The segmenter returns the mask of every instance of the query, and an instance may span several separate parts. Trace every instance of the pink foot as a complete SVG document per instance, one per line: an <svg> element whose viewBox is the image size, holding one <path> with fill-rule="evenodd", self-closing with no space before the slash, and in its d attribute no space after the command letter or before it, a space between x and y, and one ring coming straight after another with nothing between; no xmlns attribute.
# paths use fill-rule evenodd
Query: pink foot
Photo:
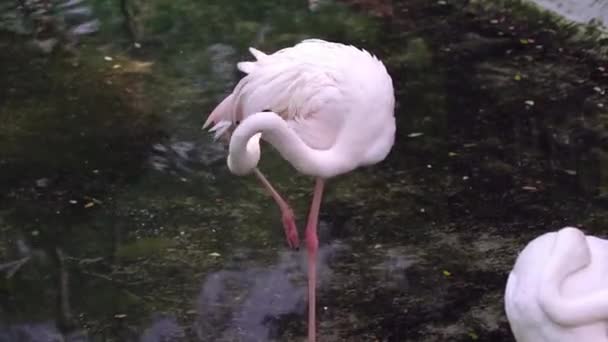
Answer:
<svg viewBox="0 0 608 342"><path fill-rule="evenodd" d="M299 240L298 233L295 222L295 217L292 210L288 208L282 211L282 220L285 231L286 239L288 244L290 248L299 249Z"/></svg>

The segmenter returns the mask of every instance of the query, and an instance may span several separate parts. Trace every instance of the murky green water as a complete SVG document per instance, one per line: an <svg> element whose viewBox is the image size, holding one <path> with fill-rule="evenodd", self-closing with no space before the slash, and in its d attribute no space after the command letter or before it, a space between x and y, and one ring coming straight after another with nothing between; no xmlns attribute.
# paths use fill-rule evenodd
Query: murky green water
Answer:
<svg viewBox="0 0 608 342"><path fill-rule="evenodd" d="M47 55L34 46L30 36L15 28L14 9L4 7L0 37L0 187L0 253L3 263L0 281L0 341L296 341L306 339L306 292L305 251L289 251L285 246L279 212L253 177L233 177L225 165L225 149L199 129L207 114L240 79L234 63L249 58L246 48L251 45L269 53L309 36L345 42L369 49L384 59L394 79L397 98L398 138L386 162L330 181L321 211L318 300L319 340L330 341L512 341L502 306L503 287L517 252L534 236L569 225L584 227L587 232L605 236L608 225L608 119L603 102L608 80L605 62L586 52L591 45L570 42L571 28L555 26L550 19L516 5L511 11L456 2L382 2L360 8L333 5L312 13L303 1L214 1L166 0L117 2L100 0L76 5L82 12L67 15L66 31L94 18L100 29L95 35L78 37L67 52L59 48ZM260 167L291 201L302 230L312 191L312 180L297 175L267 147ZM54 9L58 16L72 8L64 4ZM372 16L371 12L393 13L393 18Z"/></svg>

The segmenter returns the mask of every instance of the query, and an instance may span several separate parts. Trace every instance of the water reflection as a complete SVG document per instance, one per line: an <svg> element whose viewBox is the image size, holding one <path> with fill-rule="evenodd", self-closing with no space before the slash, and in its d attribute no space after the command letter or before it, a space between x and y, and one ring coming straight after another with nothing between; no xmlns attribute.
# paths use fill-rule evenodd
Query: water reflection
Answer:
<svg viewBox="0 0 608 342"><path fill-rule="evenodd" d="M4 326L5 325L0 325L0 342L88 342L92 341L87 335L85 331L74 331L67 333L62 333L57 327L54 321L44 321L42 322L17 324Z"/></svg>
<svg viewBox="0 0 608 342"><path fill-rule="evenodd" d="M152 322L150 326L146 328L140 337L138 342L170 342L183 340L186 336L185 329L178 324L176 317L170 315L158 314L152 318Z"/></svg>
<svg viewBox="0 0 608 342"><path fill-rule="evenodd" d="M65 341L63 334L60 333L53 322L44 322L40 323L23 324L10 326L0 326L0 341L5 342L60 342Z"/></svg>
<svg viewBox="0 0 608 342"><path fill-rule="evenodd" d="M413 253L404 249L406 248L399 246L401 247L392 247L387 249L386 252L385 260L371 268L377 275L378 281L388 290L399 290L405 292L409 290L410 286L407 275L406 270L421 261L421 255L411 254L406 253ZM378 248L382 248L382 246L378 246Z"/></svg>
<svg viewBox="0 0 608 342"><path fill-rule="evenodd" d="M62 333L57 327L55 321L45 321L47 322L26 323L11 325L0 325L0 342L88 342L99 341L99 338L91 337L87 336L86 331L75 331L67 333ZM186 336L184 328L178 325L175 317L163 314L157 314L152 317L150 325L146 327L140 335L135 332L121 336L119 341L128 342L170 342L183 341Z"/></svg>
<svg viewBox="0 0 608 342"><path fill-rule="evenodd" d="M264 267L258 266L243 268L250 256L244 251L236 251L237 260L232 261L233 266L206 276L197 301L198 316L196 327L197 336L203 341L265 341L277 339L282 340L295 333L303 333L305 327L307 300L306 261L305 254L281 250L276 263ZM336 257L336 253L343 253L347 248L341 242L335 241L319 248L318 261L319 274L318 283L318 291L322 291L325 283L331 280L331 259Z"/></svg>
<svg viewBox="0 0 608 342"><path fill-rule="evenodd" d="M175 315L157 313L152 315L141 328L121 323L127 315L116 315L112 331L107 337L128 341L153 342L182 341L195 336L198 341L253 341L290 340L305 334L306 308L307 303L306 256L305 252L280 251L275 262L263 265L253 259L254 254L250 249L236 250L223 269L205 276L195 301L196 317L193 321L180 321ZM335 295L334 290L363 295L368 291L358 283L363 279L368 283L379 283L381 290L409 297L407 270L424 259L424 254L411 254L416 250L400 247L370 246L375 252L367 252L365 259L354 253L352 247L338 239L320 246L318 260L319 264L318 293L323 327L339 326L345 323L337 312L342 303L344 294ZM77 329L64 332L57 327L58 321L4 325L0 329L0 342L9 342L96 341L96 336ZM365 275L353 274L354 270L369 263L372 273ZM363 319L355 312L351 312L351 319ZM191 326L193 336L189 335L187 326ZM397 317L386 316L389 321ZM390 322L396 325L400 322Z"/></svg>

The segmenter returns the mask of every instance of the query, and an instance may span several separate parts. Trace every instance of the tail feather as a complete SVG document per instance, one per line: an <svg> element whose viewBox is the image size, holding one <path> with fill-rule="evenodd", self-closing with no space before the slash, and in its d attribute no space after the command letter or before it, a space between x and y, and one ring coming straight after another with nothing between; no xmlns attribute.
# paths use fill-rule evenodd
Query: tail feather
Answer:
<svg viewBox="0 0 608 342"><path fill-rule="evenodd" d="M232 122L223 120L218 122L208 131L213 132L214 132L214 137L212 139L217 140L221 137L229 130L232 125Z"/></svg>
<svg viewBox="0 0 608 342"><path fill-rule="evenodd" d="M233 126L235 121L239 119L235 111L235 94L230 94L213 110L205 122L202 128L205 129L212 124L214 125L208 130L214 133L214 140L217 140L230 130ZM267 59L268 55L250 46L249 50L256 60L255 62L241 62L237 64L238 69L245 73L249 74L257 68L259 63Z"/></svg>
<svg viewBox="0 0 608 342"><path fill-rule="evenodd" d="M214 109L205 122L202 128L205 129L211 124L215 124L221 121L227 121L232 122L234 99L234 95L230 94Z"/></svg>

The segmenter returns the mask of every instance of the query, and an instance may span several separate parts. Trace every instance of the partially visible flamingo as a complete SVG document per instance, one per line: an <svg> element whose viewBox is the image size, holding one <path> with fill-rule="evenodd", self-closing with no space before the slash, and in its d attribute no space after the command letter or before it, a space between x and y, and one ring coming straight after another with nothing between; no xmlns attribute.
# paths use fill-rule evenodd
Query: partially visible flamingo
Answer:
<svg viewBox="0 0 608 342"><path fill-rule="evenodd" d="M512 332L518 342L566 342L579 341L608 342L608 240L586 235L577 228L567 227L556 232L546 233L530 242L520 254L509 276L505 292L505 309Z"/></svg>
<svg viewBox="0 0 608 342"><path fill-rule="evenodd" d="M268 142L294 167L302 174L316 177L312 202L306 229L306 240L308 255L308 282L309 312L308 341L315 341L315 312L316 256L318 247L317 224L323 190L326 179L351 171L359 167L375 164L385 159L394 144L396 126L394 115L394 92L391 78L382 62L366 51L351 46L315 39L311 39L269 55L250 47L257 61L238 63L238 68L247 74L237 85L232 93L221 102L209 116L203 128L211 124L216 138L222 137L229 138L229 152L227 163L231 172L237 175L245 175L253 172L268 190L281 209L288 242L292 246L298 246L297 234L291 209L257 168L260 157L259 138Z"/></svg>

